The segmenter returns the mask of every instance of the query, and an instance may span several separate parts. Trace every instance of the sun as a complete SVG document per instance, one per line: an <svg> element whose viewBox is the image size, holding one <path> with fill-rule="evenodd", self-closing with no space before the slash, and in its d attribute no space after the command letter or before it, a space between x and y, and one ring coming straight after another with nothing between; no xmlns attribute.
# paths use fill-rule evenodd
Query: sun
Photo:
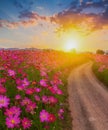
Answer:
<svg viewBox="0 0 108 130"><path fill-rule="evenodd" d="M65 44L65 50L68 51L72 50L73 49L77 49L77 40L73 39L68 39Z"/></svg>

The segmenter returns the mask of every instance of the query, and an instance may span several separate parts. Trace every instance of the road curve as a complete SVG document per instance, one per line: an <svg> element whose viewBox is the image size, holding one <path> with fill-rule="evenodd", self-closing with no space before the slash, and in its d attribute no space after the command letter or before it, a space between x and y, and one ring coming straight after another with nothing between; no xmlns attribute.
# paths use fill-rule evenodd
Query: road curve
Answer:
<svg viewBox="0 0 108 130"><path fill-rule="evenodd" d="M73 70L68 79L68 85L69 101L71 114L73 119L72 121L73 129L71 130L108 130L108 91L104 85L99 81L96 78L93 73L91 68L92 64L91 62L83 65L82 65L74 70Z"/></svg>

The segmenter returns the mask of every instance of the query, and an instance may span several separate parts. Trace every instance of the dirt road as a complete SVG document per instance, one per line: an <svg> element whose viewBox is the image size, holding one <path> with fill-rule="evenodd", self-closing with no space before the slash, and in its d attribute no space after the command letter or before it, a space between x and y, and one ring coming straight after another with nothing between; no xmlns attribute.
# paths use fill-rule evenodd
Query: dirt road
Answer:
<svg viewBox="0 0 108 130"><path fill-rule="evenodd" d="M104 85L96 79L96 78L93 73L91 68L92 64L93 63L87 63L77 68L73 71L72 72L69 77L68 80L69 85L68 86L69 97L69 101L71 113L73 120L72 122L73 126L73 130L108 130L108 91Z"/></svg>

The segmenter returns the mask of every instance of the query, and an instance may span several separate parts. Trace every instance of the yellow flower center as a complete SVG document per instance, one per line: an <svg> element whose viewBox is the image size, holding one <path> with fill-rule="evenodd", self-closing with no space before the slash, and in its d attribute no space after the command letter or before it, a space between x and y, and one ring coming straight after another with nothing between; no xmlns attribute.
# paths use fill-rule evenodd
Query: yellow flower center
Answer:
<svg viewBox="0 0 108 130"><path fill-rule="evenodd" d="M13 125L15 122L15 120L12 119L11 122Z"/></svg>
<svg viewBox="0 0 108 130"><path fill-rule="evenodd" d="M2 100L4 99L0 100L0 104L4 104L4 100Z"/></svg>

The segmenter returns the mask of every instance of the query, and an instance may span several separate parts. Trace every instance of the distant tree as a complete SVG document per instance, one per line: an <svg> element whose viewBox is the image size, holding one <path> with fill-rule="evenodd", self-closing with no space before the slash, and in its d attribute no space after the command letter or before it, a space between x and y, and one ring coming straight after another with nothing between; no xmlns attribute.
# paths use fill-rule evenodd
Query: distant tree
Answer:
<svg viewBox="0 0 108 130"><path fill-rule="evenodd" d="M96 51L96 54L104 54L105 52L103 50L99 49Z"/></svg>

